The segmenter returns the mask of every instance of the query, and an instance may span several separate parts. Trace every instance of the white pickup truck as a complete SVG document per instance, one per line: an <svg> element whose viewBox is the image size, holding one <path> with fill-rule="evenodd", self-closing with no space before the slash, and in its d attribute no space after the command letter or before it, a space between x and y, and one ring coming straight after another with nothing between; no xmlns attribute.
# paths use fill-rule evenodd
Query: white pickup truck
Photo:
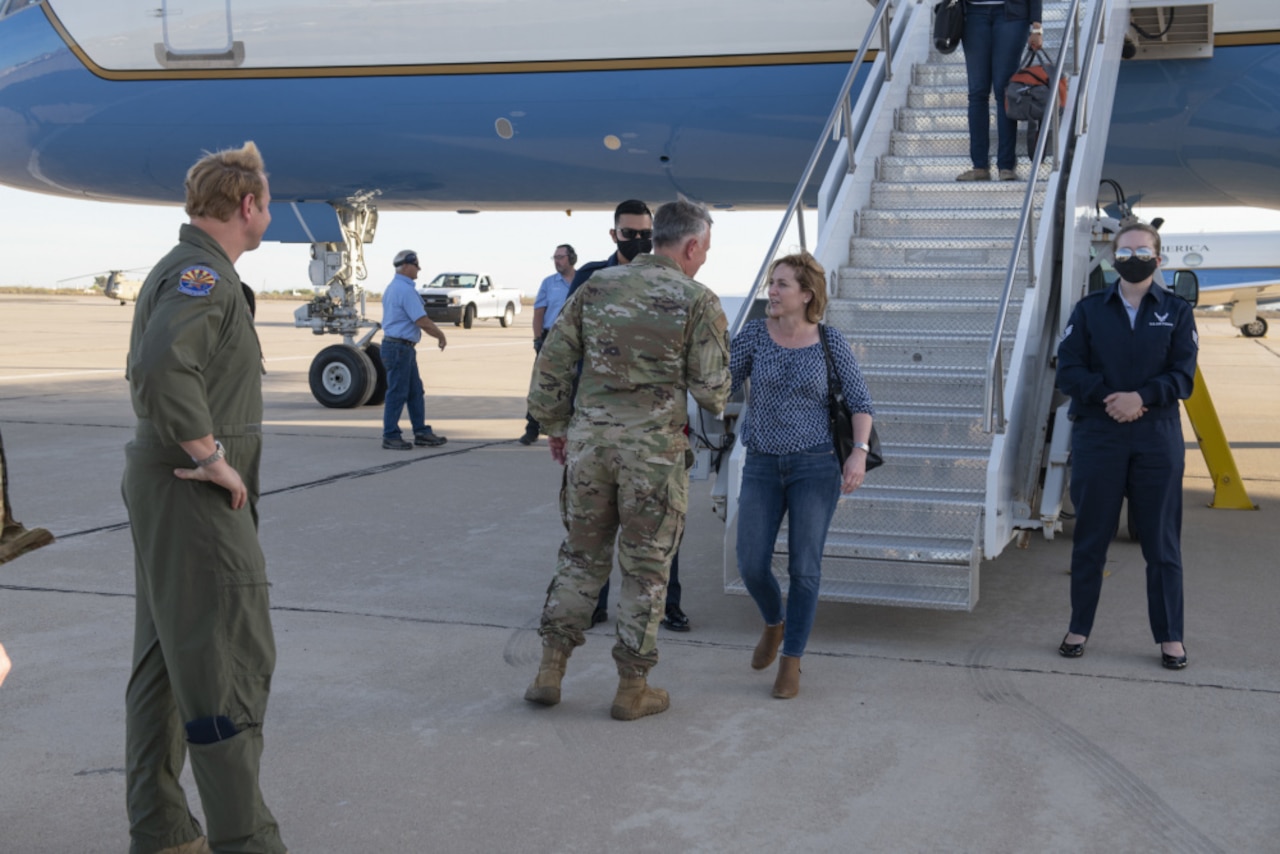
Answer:
<svg viewBox="0 0 1280 854"><path fill-rule="evenodd" d="M466 328L471 328L475 319L498 318L503 327L510 327L521 310L521 292L517 289L499 289L493 284L490 276L480 273L450 272L439 274L429 282L417 288L428 316L434 321L449 321Z"/></svg>

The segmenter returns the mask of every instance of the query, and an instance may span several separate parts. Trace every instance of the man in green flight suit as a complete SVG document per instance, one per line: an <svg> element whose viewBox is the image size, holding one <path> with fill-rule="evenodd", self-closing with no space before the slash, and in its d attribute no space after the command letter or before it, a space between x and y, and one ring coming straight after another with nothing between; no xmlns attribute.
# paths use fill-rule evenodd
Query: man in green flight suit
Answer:
<svg viewBox="0 0 1280 854"><path fill-rule="evenodd" d="M630 264L600 270L569 298L539 353L528 399L529 411L548 435L552 456L567 468L561 492L561 511L567 531L542 613L543 656L540 669L524 698L544 706L558 703L567 659L574 648L583 644L599 592L611 571L614 539L618 533L622 588L614 656L621 681L610 712L615 719L632 720L668 709L668 692L647 686L647 673L658 661L656 638L664 612L669 565L682 536L687 502L686 391L706 410L722 412L729 393L727 321L716 295L692 278L706 261L712 220L704 206L682 199L660 207L653 219L654 255L638 255ZM579 360L583 364L576 399L572 390Z"/></svg>
<svg viewBox="0 0 1280 854"><path fill-rule="evenodd" d="M240 255L257 248L270 221L270 194L263 161L253 142L205 156L189 169L185 184L188 224L181 227L178 245L156 265L142 287L134 315L127 372L137 424L135 439L128 445L122 490L129 513L136 556L136 619L132 671L127 688L127 798L132 854L219 852L278 854L285 851L276 822L262 799L258 781L263 722L275 659L264 559L257 537L262 410L262 358L249 300L233 265ZM188 752L208 825L208 842L190 811L178 778Z"/></svg>

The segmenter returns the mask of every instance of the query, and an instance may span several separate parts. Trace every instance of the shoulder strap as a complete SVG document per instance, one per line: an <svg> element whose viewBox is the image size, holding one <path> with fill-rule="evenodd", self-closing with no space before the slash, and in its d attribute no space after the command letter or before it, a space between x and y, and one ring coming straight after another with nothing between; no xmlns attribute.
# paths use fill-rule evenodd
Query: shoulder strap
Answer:
<svg viewBox="0 0 1280 854"><path fill-rule="evenodd" d="M827 336L828 326L820 323L820 340L823 347L827 368L828 394L838 403L843 402L843 394L837 378L837 372L831 352Z"/></svg>

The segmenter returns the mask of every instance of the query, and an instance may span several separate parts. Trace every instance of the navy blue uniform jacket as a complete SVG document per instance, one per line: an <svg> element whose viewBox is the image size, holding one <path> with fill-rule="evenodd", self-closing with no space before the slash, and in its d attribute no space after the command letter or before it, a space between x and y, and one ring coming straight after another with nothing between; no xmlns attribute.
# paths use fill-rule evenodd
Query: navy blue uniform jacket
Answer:
<svg viewBox="0 0 1280 854"><path fill-rule="evenodd" d="M1107 417L1104 399L1113 392L1138 392L1149 412L1143 418L1178 418L1178 401L1189 397L1194 387L1198 341L1191 305L1155 283L1141 301L1132 330L1117 284L1080 299L1073 311L1058 350L1057 387L1071 398L1071 417Z"/></svg>

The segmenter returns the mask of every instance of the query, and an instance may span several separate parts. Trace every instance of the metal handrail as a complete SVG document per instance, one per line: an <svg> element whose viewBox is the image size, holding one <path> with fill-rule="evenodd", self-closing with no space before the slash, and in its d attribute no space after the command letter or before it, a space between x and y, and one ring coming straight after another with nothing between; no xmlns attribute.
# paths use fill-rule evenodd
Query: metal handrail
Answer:
<svg viewBox="0 0 1280 854"><path fill-rule="evenodd" d="M869 50L871 42L878 28L881 34L881 50L885 58L886 80L891 79L892 48L890 34L891 13L895 0L879 0L859 49L853 60L836 102L802 174L753 286L738 313L730 332L731 337L740 331L766 279L768 270L788 231L792 221L797 215L801 249L807 250L802 206L804 194L828 143L848 139L849 174L854 171L854 134L861 132L871 105L871 99L866 99L856 125L852 111L851 93L853 84Z"/></svg>
<svg viewBox="0 0 1280 854"><path fill-rule="evenodd" d="M1059 55L1050 84L1050 97L1045 112L1051 123L1051 133L1041 132L1031 163L1031 171L1005 279L1004 287L988 352L984 394L983 428L986 433L1003 430L1005 425L1002 345L1003 331L1024 242L1028 244L1029 270L1029 287L1036 287L1034 232L1031 227L1039 169L1044 158L1047 140L1052 136L1057 147L1060 129L1058 112L1059 82L1062 78L1068 38L1072 41L1073 56L1078 57L1079 28L1078 15L1081 0L1072 0L1067 20L1073 25L1066 29L1067 35L1059 49ZM1092 73L1094 52L1101 32L1101 24L1112 4L1112 0L1098 0L1089 30L1089 38L1080 72L1075 104L1077 112L1086 99L1088 75ZM1078 121L1073 123L1073 139L1082 134ZM1061 161L1055 156L1053 172L1061 171Z"/></svg>

